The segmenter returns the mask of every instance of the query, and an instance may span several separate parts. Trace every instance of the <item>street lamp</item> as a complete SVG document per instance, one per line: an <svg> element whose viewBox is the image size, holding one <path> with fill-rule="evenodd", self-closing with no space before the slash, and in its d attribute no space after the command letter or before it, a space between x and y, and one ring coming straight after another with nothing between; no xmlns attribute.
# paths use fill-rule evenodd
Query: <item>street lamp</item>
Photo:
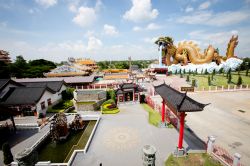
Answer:
<svg viewBox="0 0 250 166"><path fill-rule="evenodd" d="M247 68L246 72L246 76L248 76L249 66L248 67L249 62L246 62L246 66Z"/></svg>

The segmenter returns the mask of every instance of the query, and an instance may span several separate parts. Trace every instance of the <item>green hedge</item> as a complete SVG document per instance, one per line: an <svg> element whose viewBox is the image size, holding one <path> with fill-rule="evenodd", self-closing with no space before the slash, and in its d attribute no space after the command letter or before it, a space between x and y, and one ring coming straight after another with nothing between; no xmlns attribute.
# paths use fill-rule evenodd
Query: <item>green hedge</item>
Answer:
<svg viewBox="0 0 250 166"><path fill-rule="evenodd" d="M115 114L119 112L119 110L116 106L116 108L108 108L108 106L112 105L110 104L105 104L107 105L103 105L102 108L102 113L105 114Z"/></svg>
<svg viewBox="0 0 250 166"><path fill-rule="evenodd" d="M109 104L112 104L116 102L112 99L110 99L102 103L102 106Z"/></svg>

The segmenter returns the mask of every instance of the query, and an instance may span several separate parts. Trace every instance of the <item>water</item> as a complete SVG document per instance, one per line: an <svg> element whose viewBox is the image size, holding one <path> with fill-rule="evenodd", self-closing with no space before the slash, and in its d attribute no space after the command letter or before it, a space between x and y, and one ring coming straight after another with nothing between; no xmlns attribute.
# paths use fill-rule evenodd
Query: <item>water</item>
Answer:
<svg viewBox="0 0 250 166"><path fill-rule="evenodd" d="M38 160L41 161L50 161L53 163L61 163L66 162L68 161L64 161L70 151L74 144L76 146L80 139L82 140L80 141L85 141L87 139L89 139L85 136L84 138L80 136L82 136L84 134L86 127L82 130L78 131L74 132L75 131L70 132L70 133L66 140L61 141L57 143L53 142L50 137L45 141L41 145L38 149ZM77 149L84 149L85 145L86 144L82 145ZM88 136L88 138L90 134L87 134ZM94 126L93 124L91 127Z"/></svg>

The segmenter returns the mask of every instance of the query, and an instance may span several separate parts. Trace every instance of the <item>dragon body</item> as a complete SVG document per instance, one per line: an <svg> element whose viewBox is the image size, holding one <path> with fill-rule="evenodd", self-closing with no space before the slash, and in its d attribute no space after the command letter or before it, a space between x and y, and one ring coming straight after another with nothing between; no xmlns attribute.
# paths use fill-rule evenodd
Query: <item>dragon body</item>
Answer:
<svg viewBox="0 0 250 166"><path fill-rule="evenodd" d="M236 57L234 54L234 50L238 43L238 36L232 36L228 44L226 55L226 57L220 56L219 53L218 49L216 49L211 45L210 44L206 50L205 48L204 54L200 53L200 49L196 44L191 41L188 42L186 41L179 43L177 48L173 43L173 42L172 38L168 37L160 37L155 43L159 45L163 45L162 50L162 55L166 65L169 66L172 64L176 64L180 63L186 66L189 62L195 64L200 64L209 63L213 61L214 61L218 64L219 64L223 61L232 57Z"/></svg>

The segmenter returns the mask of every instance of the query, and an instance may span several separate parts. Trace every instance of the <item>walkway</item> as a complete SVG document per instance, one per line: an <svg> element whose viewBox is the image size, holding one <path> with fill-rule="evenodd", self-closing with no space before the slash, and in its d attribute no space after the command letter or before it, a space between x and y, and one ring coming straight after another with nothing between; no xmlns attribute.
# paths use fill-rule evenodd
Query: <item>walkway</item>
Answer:
<svg viewBox="0 0 250 166"><path fill-rule="evenodd" d="M156 165L163 165L166 159L175 149L177 145L178 135L177 129L158 128L148 123L148 113L138 104L133 105L124 105L120 106L120 113L113 115L103 115L89 149L86 155L81 153L76 155L75 159L72 165L74 166L85 165L99 165L101 162L103 165L114 166L121 165L119 166L128 165L142 165L142 147L147 144L153 145L157 148L156 161ZM184 144L184 146L190 149L198 149L200 148L195 146L197 141L186 138Z"/></svg>

